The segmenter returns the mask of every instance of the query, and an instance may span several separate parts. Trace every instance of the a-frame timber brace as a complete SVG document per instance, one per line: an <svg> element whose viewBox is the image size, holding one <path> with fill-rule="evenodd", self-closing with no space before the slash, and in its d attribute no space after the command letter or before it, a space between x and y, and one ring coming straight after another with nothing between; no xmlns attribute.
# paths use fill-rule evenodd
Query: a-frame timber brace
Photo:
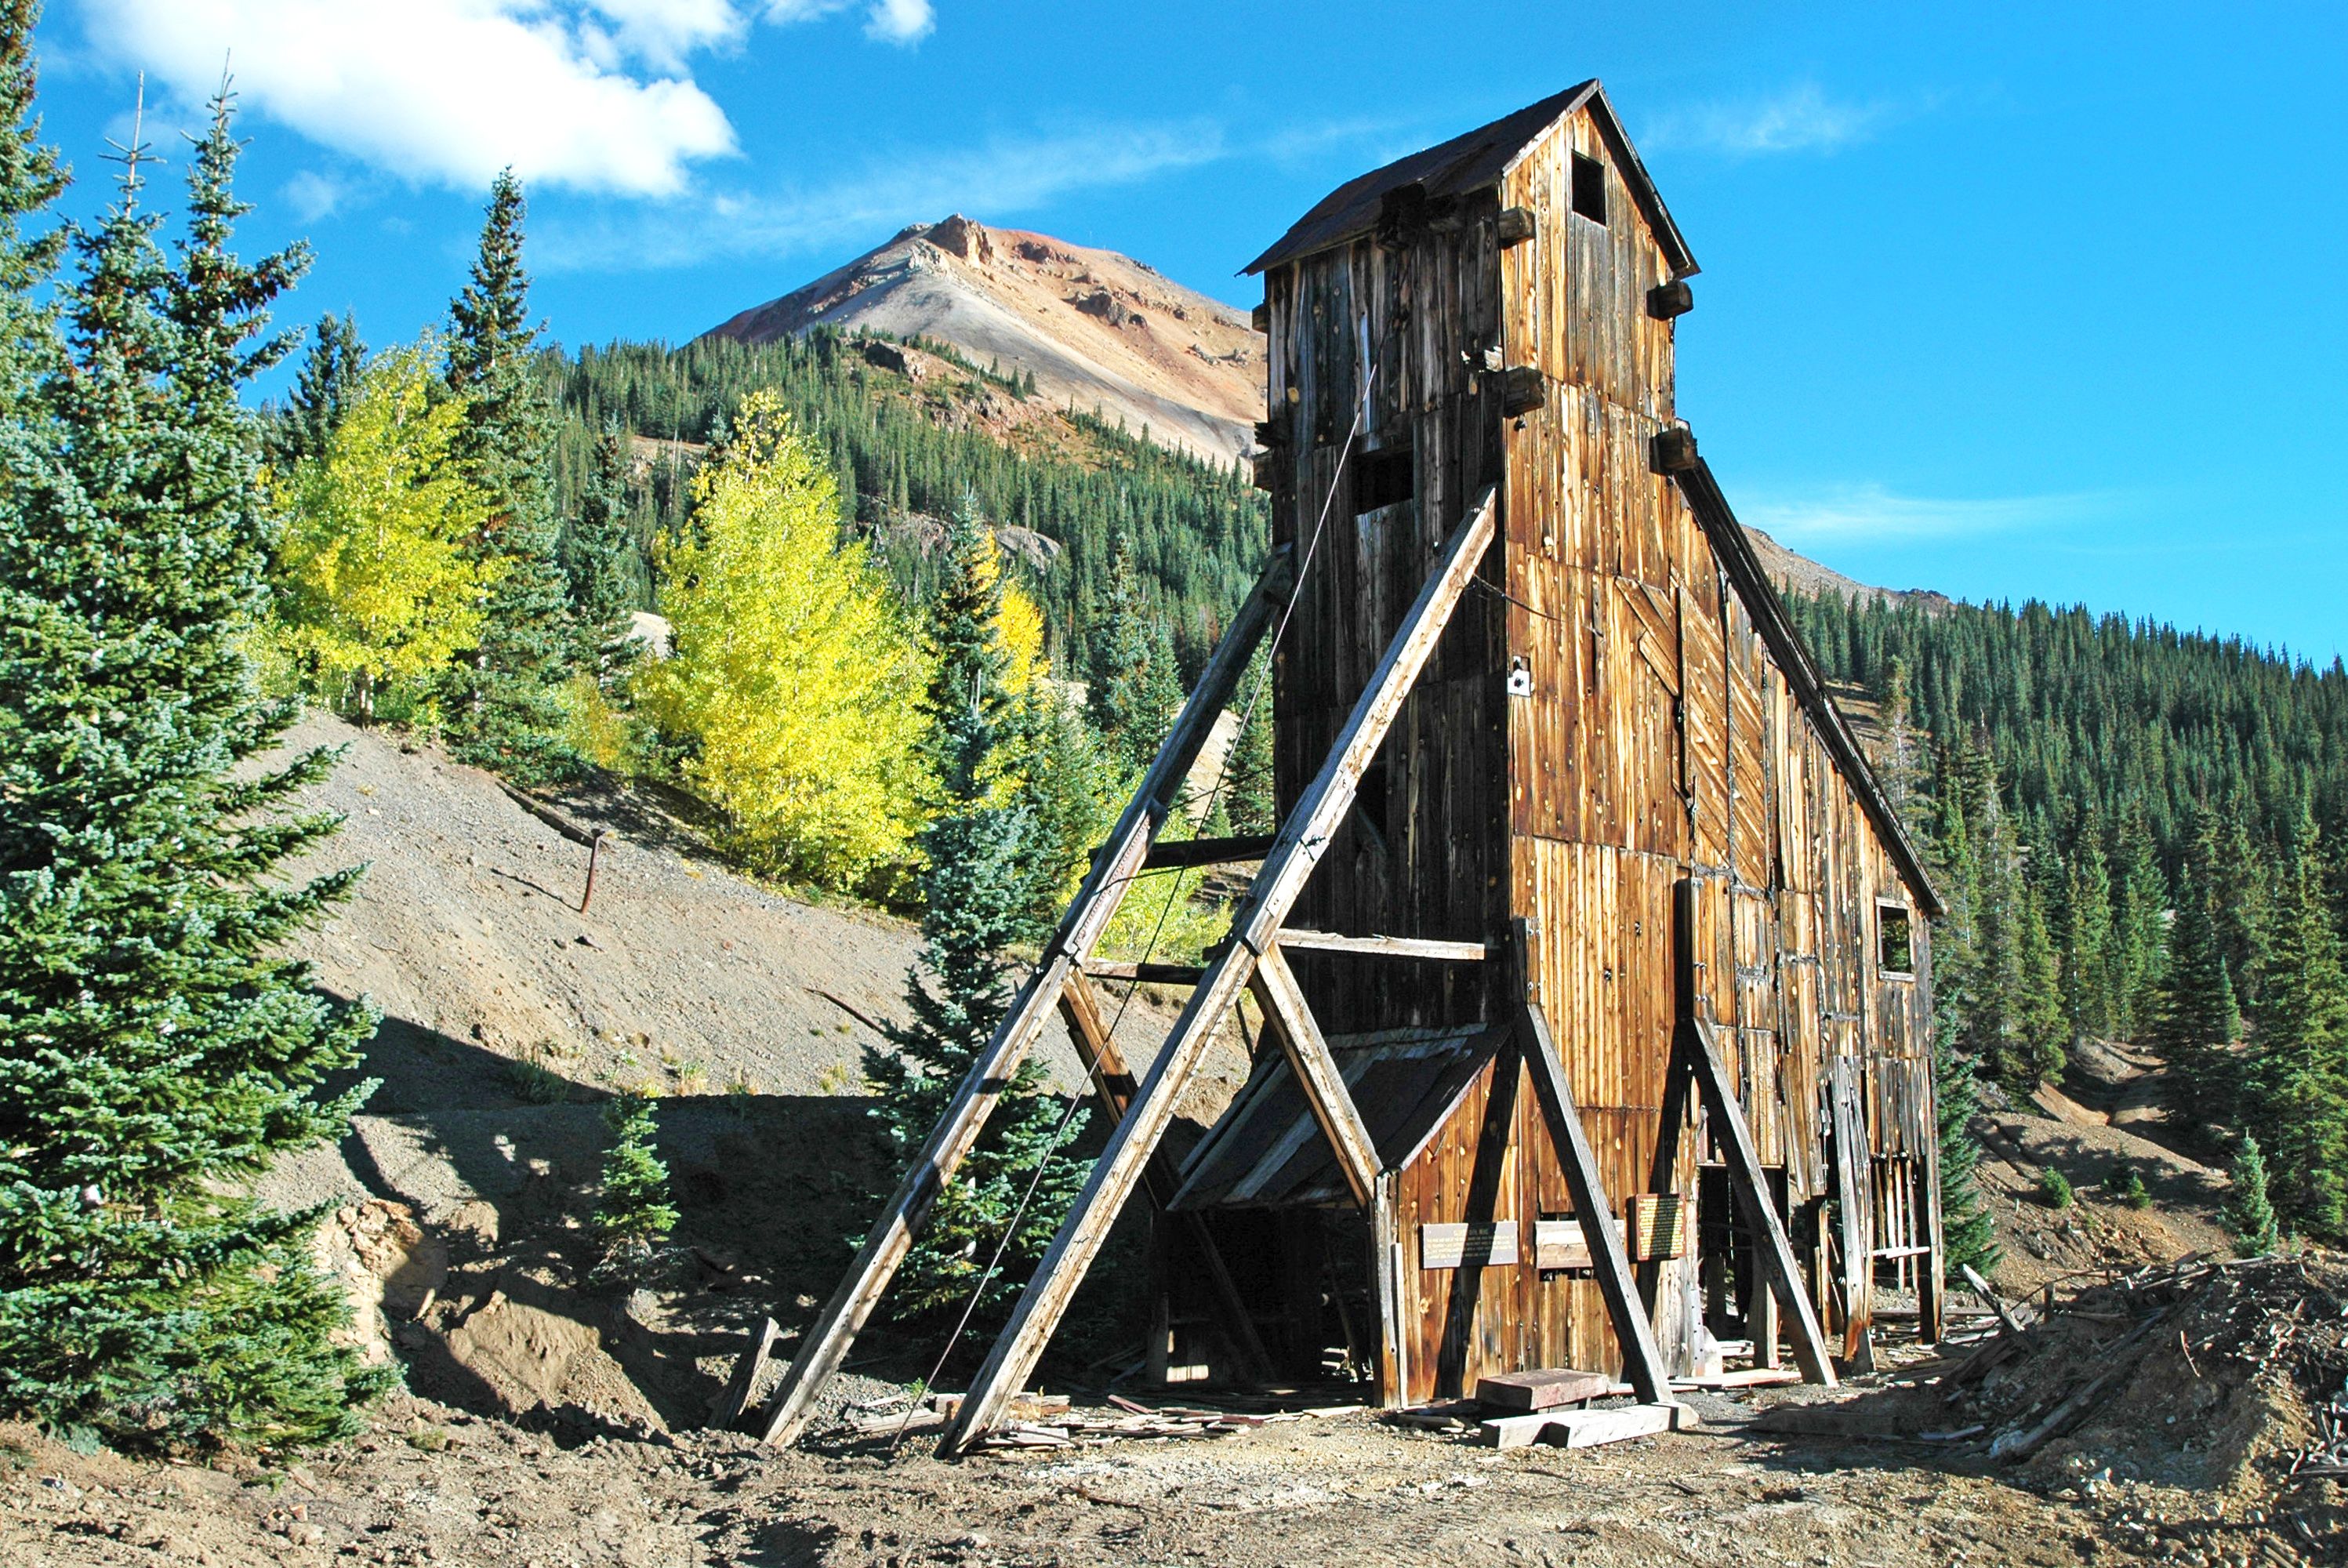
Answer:
<svg viewBox="0 0 2348 1568"><path fill-rule="evenodd" d="M1127 1117L1131 1079L1101 1023L1083 967L1135 879L1148 865L1156 834L1175 808L1180 789L1219 714L1237 690L1254 650L1285 602L1296 568L1290 551L1277 549L1213 655L1032 973L869 1233L850 1270L803 1338L765 1414L760 1432L767 1442L788 1442L801 1429L820 1388L838 1369L893 1277L934 1201L973 1147L990 1113L1056 1007L1066 1011L1074 1045L1111 1116ZM1245 1311L1238 1310L1232 1328L1243 1355L1264 1359ZM1216 1284L1232 1306L1238 1301L1210 1241L1204 1250ZM757 1371L754 1360L733 1379L746 1398Z"/></svg>
<svg viewBox="0 0 2348 1568"><path fill-rule="evenodd" d="M1356 1197L1377 1202L1376 1160L1357 1110L1275 947L1283 922L1354 799L1356 789L1495 538L1496 493L1488 489L1438 552L1432 570L1316 773L1282 824L1234 919L1231 934L1215 954L1107 1143L942 1440L940 1452L950 1455L1000 1425L1170 1124L1178 1100L1210 1041L1245 989L1261 975L1260 998L1320 1125L1328 1132Z"/></svg>
<svg viewBox="0 0 2348 1568"><path fill-rule="evenodd" d="M1807 1380L1830 1387L1838 1386L1817 1311L1803 1284L1795 1256L1740 1104L1714 1043L1710 1023L1701 1016L1695 975L1696 901L1694 879L1683 879L1675 889L1677 1024L1663 1102L1663 1115L1654 1167L1660 1182L1675 1162L1691 1087L1696 1091L1725 1159L1730 1183L1744 1212L1771 1293L1792 1324L1795 1357Z"/></svg>

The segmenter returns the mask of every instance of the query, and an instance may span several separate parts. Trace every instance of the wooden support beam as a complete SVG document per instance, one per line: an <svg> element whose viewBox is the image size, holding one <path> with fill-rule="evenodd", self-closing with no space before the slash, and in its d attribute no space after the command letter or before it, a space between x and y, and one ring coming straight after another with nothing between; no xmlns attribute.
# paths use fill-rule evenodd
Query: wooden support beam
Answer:
<svg viewBox="0 0 2348 1568"><path fill-rule="evenodd" d="M1569 1081L1540 1003L1529 995L1523 1000L1519 1025L1519 1041L1586 1239L1591 1243L1592 1268L1624 1357L1626 1377L1641 1400L1651 1405L1670 1401L1669 1378L1659 1346ZM1529 929L1530 922L1519 921L1519 929Z"/></svg>
<svg viewBox="0 0 2348 1568"><path fill-rule="evenodd" d="M1153 843L1145 860L1143 870L1152 871L1258 861L1268 852L1274 840L1268 836L1197 839Z"/></svg>
<svg viewBox="0 0 2348 1568"><path fill-rule="evenodd" d="M1380 1163L1373 1139L1344 1080L1340 1068L1311 1013L1303 992L1277 945L1262 954L1250 984L1315 1120L1333 1150L1356 1203L1366 1210L1374 1202Z"/></svg>
<svg viewBox="0 0 2348 1568"><path fill-rule="evenodd" d="M1844 1359L1856 1371L1873 1371L1872 1301L1872 1218L1871 1164L1859 1079L1865 1067L1859 1058L1838 1056L1830 1062L1828 1078L1829 1107L1837 1157L1838 1238L1843 1274Z"/></svg>
<svg viewBox="0 0 2348 1568"><path fill-rule="evenodd" d="M1233 939L1223 945L1155 1058L1128 1112L1111 1136L941 1442L941 1453L956 1453L973 1438L1000 1426L1174 1115L1177 1101L1210 1042L1248 983L1259 956L1269 950L1323 851L1352 806L1361 777L1382 743L1495 537L1496 492L1488 489L1438 553L1433 569L1351 712L1318 773L1301 795L1234 919Z"/></svg>
<svg viewBox="0 0 2348 1568"><path fill-rule="evenodd" d="M1062 1011L1076 1049L1094 1085L1097 1098L1112 1123L1124 1116L1137 1086L1099 1007L1099 1000L1081 971L1069 975L1062 995ZM1204 1216L1187 1212L1179 1218L1194 1243L1231 1327L1231 1336L1250 1377L1270 1378L1273 1364ZM1145 1190L1161 1220L1179 1185L1179 1176L1161 1150L1151 1161L1145 1176Z"/></svg>
<svg viewBox="0 0 2348 1568"><path fill-rule="evenodd" d="M1699 1091L1725 1154L1731 1185L1742 1202L1772 1286L1792 1324L1796 1360L1808 1379L1830 1387L1838 1384L1814 1305L1802 1284L1788 1236L1770 1198L1767 1180L1739 1104L1713 1043L1709 1025L1691 1012L1683 1016L1680 1029L1682 1051L1689 1054Z"/></svg>
<svg viewBox="0 0 2348 1568"><path fill-rule="evenodd" d="M1339 952L1389 957L1450 962L1482 962L1490 956L1490 949L1484 943L1377 935L1356 936L1283 926L1275 938L1280 946L1300 950Z"/></svg>
<svg viewBox="0 0 2348 1568"><path fill-rule="evenodd" d="M987 1117L1062 997L1068 975L1090 954L1147 856L1218 716L1239 686L1252 654L1285 600L1293 574L1292 551L1277 549L1210 659L1111 835L1108 851L1096 861L1032 973L872 1226L853 1264L805 1336L767 1411L762 1438L768 1442L787 1441L799 1431L820 1387L837 1369L888 1286L938 1194L976 1142Z"/></svg>

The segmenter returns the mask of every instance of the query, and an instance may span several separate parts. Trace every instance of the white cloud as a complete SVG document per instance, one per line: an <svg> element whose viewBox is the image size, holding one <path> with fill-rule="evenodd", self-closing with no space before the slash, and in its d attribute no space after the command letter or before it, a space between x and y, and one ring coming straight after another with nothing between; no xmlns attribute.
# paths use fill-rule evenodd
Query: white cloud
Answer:
<svg viewBox="0 0 2348 1568"><path fill-rule="evenodd" d="M304 170L298 173L283 186L283 195L304 222L314 222L330 216L340 208L347 192L346 187L340 181L314 170Z"/></svg>
<svg viewBox="0 0 2348 1568"><path fill-rule="evenodd" d="M927 36L934 27L934 15L930 0L874 0L868 15L867 29L868 36L900 45L910 45Z"/></svg>
<svg viewBox="0 0 2348 1568"><path fill-rule="evenodd" d="M874 38L900 45L911 45L934 30L934 14L931 0L866 0L866 34ZM860 0L767 0L764 14L767 21L779 25L814 21L831 16L858 4Z"/></svg>
<svg viewBox="0 0 2348 1568"><path fill-rule="evenodd" d="M540 226L534 238L542 264L554 271L690 264L721 255L787 256L846 242L870 244L911 222L938 220L957 210L1001 222L1076 190L1129 184L1164 172L1216 162L1234 153L1218 125L1201 122L1169 126L1092 126L1023 140L999 138L965 150L913 152L814 187L717 192L691 211L669 210L640 219L604 219L583 226L558 218Z"/></svg>
<svg viewBox="0 0 2348 1568"><path fill-rule="evenodd" d="M1863 103L1830 101L1815 84L1801 84L1766 99L1696 106L1665 113L1646 129L1641 143L1653 149L1687 148L1741 157L1802 151L1830 151L1868 139L1912 110L1885 102Z"/></svg>
<svg viewBox="0 0 2348 1568"><path fill-rule="evenodd" d="M91 51L119 65L145 70L190 100L210 93L228 64L246 105L324 145L407 179L476 188L510 163L529 181L629 196L669 197L685 189L693 165L737 151L734 129L719 105L692 79L687 63L695 53L737 47L757 14L773 22L809 19L845 8L847 0L80 0ZM891 43L911 44L934 27L931 0L868 0L868 34Z"/></svg>
<svg viewBox="0 0 2348 1568"><path fill-rule="evenodd" d="M2067 525L2108 512L2117 499L2101 491L1980 499L1930 498L1897 495L1878 483L1838 486L1806 496L1768 499L1741 508L1749 521L1791 547L1854 542L1900 542L1972 537Z"/></svg>

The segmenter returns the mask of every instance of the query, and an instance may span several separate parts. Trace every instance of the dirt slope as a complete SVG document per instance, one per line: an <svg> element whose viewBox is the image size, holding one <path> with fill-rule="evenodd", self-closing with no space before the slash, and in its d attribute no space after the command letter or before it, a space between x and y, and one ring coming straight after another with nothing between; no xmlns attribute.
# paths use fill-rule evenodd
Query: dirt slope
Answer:
<svg viewBox="0 0 2348 1568"><path fill-rule="evenodd" d="M1264 343L1241 311L1181 286L1132 258L1024 231L991 228L955 214L936 224L911 226L871 252L795 291L736 315L708 334L761 344L824 324L950 342L979 366L1034 374L1041 401L1102 414L1166 442L1225 462L1253 449L1253 423L1262 418L1265 381Z"/></svg>

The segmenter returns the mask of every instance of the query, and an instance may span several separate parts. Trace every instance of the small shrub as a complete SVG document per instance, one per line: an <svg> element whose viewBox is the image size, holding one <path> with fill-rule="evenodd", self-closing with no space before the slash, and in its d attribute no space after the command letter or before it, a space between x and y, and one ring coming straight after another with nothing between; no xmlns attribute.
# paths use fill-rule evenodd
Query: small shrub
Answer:
<svg viewBox="0 0 2348 1568"><path fill-rule="evenodd" d="M450 1439L446 1429L437 1426L421 1426L407 1433L406 1441L413 1448L423 1452L431 1453L442 1451L449 1446Z"/></svg>
<svg viewBox="0 0 2348 1568"><path fill-rule="evenodd" d="M2074 1188L2065 1176L2058 1170L2050 1167L2043 1171L2039 1184L2040 1195L2047 1206L2058 1210L2067 1209L2073 1205L2075 1199Z"/></svg>
<svg viewBox="0 0 2348 1568"><path fill-rule="evenodd" d="M863 1076L849 1063L834 1063L819 1071L817 1082L819 1092L832 1096L849 1095L866 1092L867 1085Z"/></svg>
<svg viewBox="0 0 2348 1568"><path fill-rule="evenodd" d="M509 1061L506 1069L506 1077L514 1092L528 1103L544 1105L565 1103L573 1098L573 1088L569 1080L549 1065L550 1051L543 1045L529 1047L521 1057Z"/></svg>
<svg viewBox="0 0 2348 1568"><path fill-rule="evenodd" d="M2132 1209L2142 1210L2150 1206L2151 1195L2140 1171L2134 1167L2126 1165L2115 1168L2106 1180L2106 1188L2112 1199Z"/></svg>

